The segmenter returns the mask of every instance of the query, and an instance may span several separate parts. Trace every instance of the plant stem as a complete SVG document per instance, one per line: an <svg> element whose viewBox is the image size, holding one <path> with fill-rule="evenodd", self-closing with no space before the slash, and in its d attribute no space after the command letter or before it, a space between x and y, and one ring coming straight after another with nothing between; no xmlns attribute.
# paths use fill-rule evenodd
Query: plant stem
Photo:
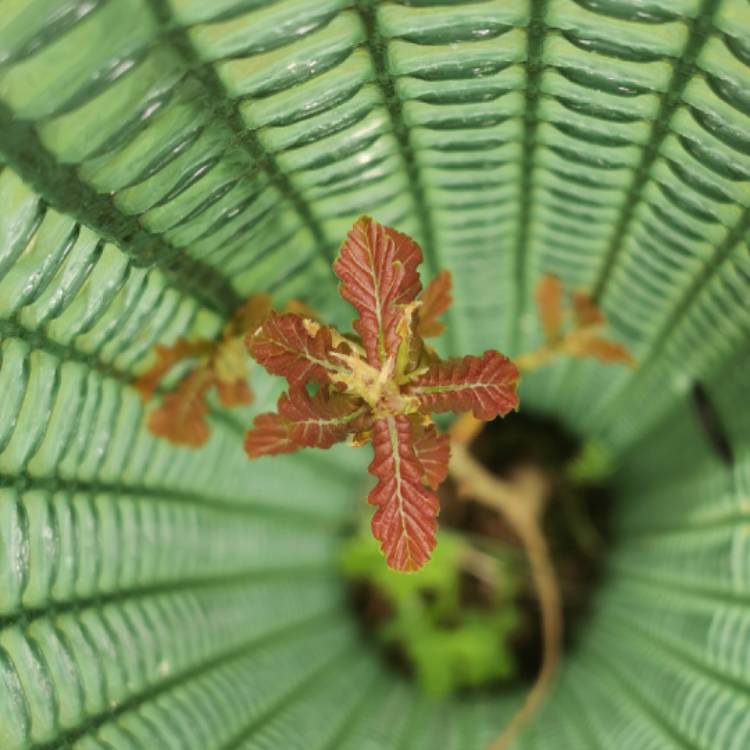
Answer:
<svg viewBox="0 0 750 750"><path fill-rule="evenodd" d="M560 658L563 627L561 600L554 568L540 524L548 492L548 483L540 471L529 468L520 473L517 481L509 482L497 479L472 457L461 436L453 441L450 468L451 475L458 485L460 496L470 497L501 513L521 539L530 563L532 578L540 605L544 646L542 666L535 682L522 706L488 750L506 750L517 736L519 732L539 708L553 682Z"/></svg>
<svg viewBox="0 0 750 750"><path fill-rule="evenodd" d="M527 524L515 529L521 537L530 560L532 577L539 599L542 619L544 651L541 669L533 686L521 707L491 746L489 750L504 750L510 746L520 731L541 706L548 691L553 684L560 657L563 628L560 596L546 541L537 524Z"/></svg>

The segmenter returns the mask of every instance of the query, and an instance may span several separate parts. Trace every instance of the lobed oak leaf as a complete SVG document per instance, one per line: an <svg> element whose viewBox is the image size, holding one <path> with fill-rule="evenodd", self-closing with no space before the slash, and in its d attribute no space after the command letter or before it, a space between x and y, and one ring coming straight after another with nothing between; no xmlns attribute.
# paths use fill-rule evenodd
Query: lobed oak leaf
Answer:
<svg viewBox="0 0 750 750"><path fill-rule="evenodd" d="M282 395L278 403L279 414L286 420L290 437L298 446L321 448L326 449L345 439L350 432L357 432L363 428L363 417L366 411L365 407L346 395L338 393L329 394L321 387L312 398L304 388L298 388Z"/></svg>
<svg viewBox="0 0 750 750"><path fill-rule="evenodd" d="M396 249L396 260L404 269L404 277L401 289L401 293L396 300L396 304L407 304L415 300L422 289L421 278L417 269L423 260L421 249L417 242L407 235L398 231L391 227L384 226L385 233L394 241Z"/></svg>
<svg viewBox="0 0 750 750"><path fill-rule="evenodd" d="M310 381L323 385L331 383L331 376L341 371L341 363L336 354L347 354L350 348L339 337L335 346L333 342L334 330L303 317L290 313L284 314L272 313L258 330L246 338L246 342L251 355L270 373L286 377L291 386L301 386Z"/></svg>
<svg viewBox="0 0 750 750"><path fill-rule="evenodd" d="M255 417L252 428L247 431L244 446L246 451L250 458L294 452L302 447L291 438L288 422L281 415L274 413L265 413Z"/></svg>
<svg viewBox="0 0 750 750"><path fill-rule="evenodd" d="M471 411L477 419L485 421L504 415L518 406L517 384L519 379L519 372L515 364L497 351L488 350L481 357L473 356L438 362L422 375L414 379L407 390L420 401L420 410L424 412Z"/></svg>
<svg viewBox="0 0 750 750"><path fill-rule="evenodd" d="M436 337L444 332L445 326L439 321L439 317L449 308L452 303L451 289L452 285L452 277L450 271L442 271L432 280L421 296L422 305L419 311L419 323L417 331L422 338Z"/></svg>
<svg viewBox="0 0 750 750"><path fill-rule="evenodd" d="M173 443L197 447L205 443L209 436L209 429L206 419L207 409L206 400L207 392L214 383L214 375L208 367L203 366L194 370L183 379L175 390L166 395L161 406L150 414L148 422L149 428L154 435L165 438Z"/></svg>
<svg viewBox="0 0 750 750"><path fill-rule="evenodd" d="M180 338L172 346L156 345L155 350L157 360L154 365L141 375L133 384L140 393L142 399L145 403L152 398L162 380L175 365L184 360L204 356L210 351L210 345L205 342L191 342Z"/></svg>
<svg viewBox="0 0 750 750"><path fill-rule="evenodd" d="M446 434L440 434L434 424L426 426L419 424L413 426L415 435L414 448L416 456L423 469L423 480L431 489L436 490L448 476L450 456L450 437Z"/></svg>
<svg viewBox="0 0 750 750"><path fill-rule="evenodd" d="M420 248L413 240L366 217L362 217L353 225L332 268L340 280L340 293L360 314L353 326L362 340L369 364L380 369L396 353L401 342L397 329L401 315L399 306L414 301L421 288L417 267L422 259Z"/></svg>
<svg viewBox="0 0 750 750"><path fill-rule="evenodd" d="M604 324L605 320L605 316L599 308L589 296L582 292L574 292L572 297L574 316L577 327L582 328Z"/></svg>
<svg viewBox="0 0 750 750"><path fill-rule="evenodd" d="M564 320L563 291L562 282L556 277L549 274L544 274L538 283L536 291L536 301L545 338L549 344L553 344L559 340Z"/></svg>
<svg viewBox="0 0 750 750"><path fill-rule="evenodd" d="M413 446L414 440L413 428L408 416L390 416L375 421L373 428L373 444L375 455L367 471L379 480L367 499L369 503L378 506L371 523L373 535L379 540L389 566L399 571L416 571L427 562L436 543L437 518L439 505L436 495L426 488L422 481L423 469L416 456Z"/></svg>

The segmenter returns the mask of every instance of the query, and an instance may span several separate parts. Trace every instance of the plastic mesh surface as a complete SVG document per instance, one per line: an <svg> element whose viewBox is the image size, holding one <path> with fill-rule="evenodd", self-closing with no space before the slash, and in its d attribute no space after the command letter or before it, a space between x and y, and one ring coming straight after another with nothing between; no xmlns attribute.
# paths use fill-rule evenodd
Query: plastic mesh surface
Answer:
<svg viewBox="0 0 750 750"><path fill-rule="evenodd" d="M641 364L636 372L568 362L524 380L525 405L558 415L579 432L602 438L618 456L617 546L595 616L546 709L517 746L536 749L741 750L750 746L750 11L747 0L403 0L399 2L313 0L4 0L0 13L0 742L2 750L247 748L254 750L480 750L496 732L516 701L489 697L435 705L385 673L363 646L346 614L335 562L339 531L364 495L366 456L345 449L249 464L241 449L243 425L272 401L278 387L253 369L258 405L231 415L212 405L212 441L197 454L151 438L132 381L155 343L214 332L240 298L260 290L302 299L343 324L350 315L337 300L329 263L353 218L363 211L412 235L425 247L428 272L450 267L457 289L443 351L527 350L539 341L531 299L540 272L555 272L568 286L592 291ZM699 382L714 404L726 439L699 419L690 395Z"/></svg>

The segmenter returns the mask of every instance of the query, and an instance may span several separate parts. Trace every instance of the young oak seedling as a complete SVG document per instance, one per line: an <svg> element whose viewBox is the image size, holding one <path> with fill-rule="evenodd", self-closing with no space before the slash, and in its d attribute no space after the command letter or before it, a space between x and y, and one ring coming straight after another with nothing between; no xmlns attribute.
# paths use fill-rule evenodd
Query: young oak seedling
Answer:
<svg viewBox="0 0 750 750"><path fill-rule="evenodd" d="M603 313L590 297L581 291L572 292L566 305L563 283L550 273L541 277L536 290L536 301L545 341L544 345L535 351L515 358L520 371L534 370L563 355L579 358L595 358L605 363L618 363L634 366L634 361L628 350L622 343L606 338L603 334L607 322Z"/></svg>
<svg viewBox="0 0 750 750"><path fill-rule="evenodd" d="M249 298L235 313L223 329L218 340L203 339L192 342L182 338L170 346L158 345L155 350L157 359L153 366L140 376L134 384L139 391L144 402L151 401L161 382L176 365L189 361L192 365L173 390L165 395L161 406L149 413L148 425L151 432L175 444L198 447L208 440L210 432L207 420L207 397L212 387L216 389L220 403L228 408L251 403L254 396L248 384L249 367L243 342L244 336L256 329L271 312L271 299L269 295L258 295Z"/></svg>
<svg viewBox="0 0 750 750"><path fill-rule="evenodd" d="M510 360L497 351L445 361L424 344L424 337L440 330L437 318L449 303L450 275L442 273L420 299L421 283L418 268L422 261L421 249L411 238L364 216L355 222L333 266L341 295L359 314L353 326L357 336L347 336L300 315L272 313L246 341L251 355L271 373L287 378L290 388L278 401L278 412L259 415L247 435L245 448L251 458L290 452L309 447L328 448L352 435L354 445L373 444L374 458L367 470L378 480L368 499L377 509L370 525L390 567L404 571L416 571L428 560L435 545L439 506L436 490L448 474L450 446L448 435L441 435L430 417L433 412L471 411L478 420L490 420L518 407L518 370Z"/></svg>

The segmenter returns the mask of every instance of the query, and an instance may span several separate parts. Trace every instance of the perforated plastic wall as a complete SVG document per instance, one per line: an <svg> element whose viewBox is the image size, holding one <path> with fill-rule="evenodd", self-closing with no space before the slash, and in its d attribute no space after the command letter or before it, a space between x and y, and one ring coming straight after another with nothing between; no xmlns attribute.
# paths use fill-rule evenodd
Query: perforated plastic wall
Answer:
<svg viewBox="0 0 750 750"><path fill-rule="evenodd" d="M240 437L254 410L265 410L278 387L254 370L258 404L242 413L212 408L213 439L198 454L157 441L144 429L144 411L130 383L155 343L213 332L240 298L259 290L302 299L339 323L348 323L328 265L349 223L363 211L412 235L424 245L429 269L451 268L457 297L443 351L526 350L539 340L530 295L541 271L594 293L640 363L636 371L565 362L524 381L525 406L556 414L577 431L604 439L618 457L616 524L619 539L595 615L546 709L517 745L525 749L740 750L750 747L750 11L747 0L418 0L2 0L0 11L0 746L3 750L249 748L256 750L480 750L500 727L516 700L488 697L433 704L387 674L356 637L335 567L338 531L362 500L366 457L346 449L249 464ZM718 428L700 420L689 395L700 382L718 413Z"/></svg>

